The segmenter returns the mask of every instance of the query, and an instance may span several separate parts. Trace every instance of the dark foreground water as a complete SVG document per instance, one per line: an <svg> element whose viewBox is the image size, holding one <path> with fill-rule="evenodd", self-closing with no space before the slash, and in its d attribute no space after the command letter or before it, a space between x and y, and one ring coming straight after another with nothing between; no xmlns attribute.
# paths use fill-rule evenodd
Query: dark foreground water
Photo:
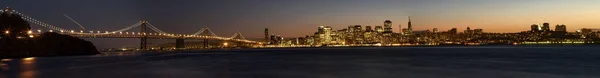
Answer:
<svg viewBox="0 0 600 78"><path fill-rule="evenodd" d="M89 56L55 57L43 57L2 60L0 78L600 78L600 48L596 47L386 47L364 47L362 48L308 48L286 49L243 49L229 50L159 53L108 53L103 55Z"/></svg>

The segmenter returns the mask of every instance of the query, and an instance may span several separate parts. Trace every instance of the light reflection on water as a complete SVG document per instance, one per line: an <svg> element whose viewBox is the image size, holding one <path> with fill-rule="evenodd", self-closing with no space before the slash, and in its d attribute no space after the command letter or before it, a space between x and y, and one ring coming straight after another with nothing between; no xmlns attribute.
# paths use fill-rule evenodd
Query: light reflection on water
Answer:
<svg viewBox="0 0 600 78"><path fill-rule="evenodd" d="M35 65L36 60L35 57L31 57L27 58L22 58L21 67L22 65L21 70L22 70L19 75L19 78L35 78L35 76L37 73Z"/></svg>
<svg viewBox="0 0 600 78"><path fill-rule="evenodd" d="M36 78L37 72L36 65L36 61L37 61L35 57L29 57L29 58L11 59L4 59L0 60L0 67L2 70L4 74L0 74L0 78ZM10 74L10 72L13 72L17 74Z"/></svg>

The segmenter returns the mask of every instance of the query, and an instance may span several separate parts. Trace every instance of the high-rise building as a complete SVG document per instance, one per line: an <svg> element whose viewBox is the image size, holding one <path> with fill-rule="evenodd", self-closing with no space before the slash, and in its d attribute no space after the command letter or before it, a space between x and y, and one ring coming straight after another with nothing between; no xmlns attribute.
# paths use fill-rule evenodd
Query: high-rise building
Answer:
<svg viewBox="0 0 600 78"><path fill-rule="evenodd" d="M435 33L439 33L439 32L438 28L433 28L433 32Z"/></svg>
<svg viewBox="0 0 600 78"><path fill-rule="evenodd" d="M278 43L277 40L278 40L274 34L272 34L271 33L270 38L269 44L274 44Z"/></svg>
<svg viewBox="0 0 600 78"><path fill-rule="evenodd" d="M269 28L265 28L264 31L264 39L265 37L264 41L266 42L269 42L270 40L268 29Z"/></svg>
<svg viewBox="0 0 600 78"><path fill-rule="evenodd" d="M362 32L363 30L362 31L362 26L360 25L354 25L353 30L354 28L354 32Z"/></svg>
<svg viewBox="0 0 600 78"><path fill-rule="evenodd" d="M383 31L384 33L383 27L381 26L375 26L375 28L374 28L376 32L382 33Z"/></svg>
<svg viewBox="0 0 600 78"><path fill-rule="evenodd" d="M321 44L329 44L332 40L332 36L330 35L334 33L332 33L332 28L329 26L319 26L319 28L321 32L319 34L319 38L321 38L320 41Z"/></svg>
<svg viewBox="0 0 600 78"><path fill-rule="evenodd" d="M406 30L403 30L403 34L407 35L411 35L413 33L412 24L410 16L407 18L409 19L408 24L408 26Z"/></svg>
<svg viewBox="0 0 600 78"><path fill-rule="evenodd" d="M326 26L319 26L318 29L317 33L324 33L325 27Z"/></svg>
<svg viewBox="0 0 600 78"><path fill-rule="evenodd" d="M410 35L409 29L405 28L402 28L402 34L405 35Z"/></svg>
<svg viewBox="0 0 600 78"><path fill-rule="evenodd" d="M454 34L458 33L457 30L457 28L453 28L449 30L448 29L448 33Z"/></svg>
<svg viewBox="0 0 600 78"><path fill-rule="evenodd" d="M551 31L550 28L550 24L546 22L545 24L544 22L542 28L541 26L542 30L543 31L548 32L546 31Z"/></svg>
<svg viewBox="0 0 600 78"><path fill-rule="evenodd" d="M413 29L412 28L412 24L410 16L409 15L408 19L409 17L408 28L411 32Z"/></svg>
<svg viewBox="0 0 600 78"><path fill-rule="evenodd" d="M473 32L477 34L479 34L483 33L483 29L477 28L478 29L474 29Z"/></svg>
<svg viewBox="0 0 600 78"><path fill-rule="evenodd" d="M566 27L566 25L562 24L564 25L556 25L555 31L558 32L567 32Z"/></svg>
<svg viewBox="0 0 600 78"><path fill-rule="evenodd" d="M463 33L472 33L473 31L469 28L471 27L467 27L466 30L465 29Z"/></svg>
<svg viewBox="0 0 600 78"><path fill-rule="evenodd" d="M371 26L366 26L365 28L366 32L374 32L374 31Z"/></svg>
<svg viewBox="0 0 600 78"><path fill-rule="evenodd" d="M355 30L353 25L351 25L347 27L348 30L346 31L350 32L354 32Z"/></svg>
<svg viewBox="0 0 600 78"><path fill-rule="evenodd" d="M534 24L532 25L531 26L531 31L534 32L539 32L540 30L540 29L539 25L535 24Z"/></svg>
<svg viewBox="0 0 600 78"><path fill-rule="evenodd" d="M385 22L384 20L384 33L393 33L392 28L392 22L390 20L386 20Z"/></svg>

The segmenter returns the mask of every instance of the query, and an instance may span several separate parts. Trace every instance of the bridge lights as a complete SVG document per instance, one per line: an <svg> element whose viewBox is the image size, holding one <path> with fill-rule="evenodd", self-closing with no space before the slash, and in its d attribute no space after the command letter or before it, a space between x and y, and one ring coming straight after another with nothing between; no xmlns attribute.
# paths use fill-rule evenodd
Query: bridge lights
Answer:
<svg viewBox="0 0 600 78"><path fill-rule="evenodd" d="M53 32L53 30L49 30L49 32Z"/></svg>
<svg viewBox="0 0 600 78"><path fill-rule="evenodd" d="M72 30L69 32L74 33L74 31Z"/></svg>
<svg viewBox="0 0 600 78"><path fill-rule="evenodd" d="M83 33L83 30L80 30L80 33Z"/></svg>
<svg viewBox="0 0 600 78"><path fill-rule="evenodd" d="M97 33L102 33L99 31L97 31Z"/></svg>
<svg viewBox="0 0 600 78"><path fill-rule="evenodd" d="M93 31L90 31L88 32L93 33Z"/></svg>
<svg viewBox="0 0 600 78"><path fill-rule="evenodd" d="M8 34L11 32L7 30L6 29L5 33Z"/></svg>
<svg viewBox="0 0 600 78"><path fill-rule="evenodd" d="M65 30L60 30L61 33L65 32L63 31Z"/></svg>
<svg viewBox="0 0 600 78"><path fill-rule="evenodd" d="M226 41L225 43L224 41L223 46L228 46L229 45Z"/></svg>
<svg viewBox="0 0 600 78"><path fill-rule="evenodd" d="M27 33L28 34L32 34L33 33L30 29Z"/></svg>
<svg viewBox="0 0 600 78"><path fill-rule="evenodd" d="M122 34L122 32L119 32L119 34Z"/></svg>
<svg viewBox="0 0 600 78"><path fill-rule="evenodd" d="M41 33L41 30L37 30L38 33Z"/></svg>
<svg viewBox="0 0 600 78"><path fill-rule="evenodd" d="M31 38L35 37L33 35L29 35L30 39Z"/></svg>

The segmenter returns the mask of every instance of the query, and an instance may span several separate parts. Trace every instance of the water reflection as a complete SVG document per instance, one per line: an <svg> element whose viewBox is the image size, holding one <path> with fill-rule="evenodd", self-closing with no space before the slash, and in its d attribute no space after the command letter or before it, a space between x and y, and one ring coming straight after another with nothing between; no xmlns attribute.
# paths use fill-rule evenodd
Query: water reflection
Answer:
<svg viewBox="0 0 600 78"><path fill-rule="evenodd" d="M9 69L8 64L6 64L6 62L10 62L12 59L4 59L0 60L0 67L2 70L3 71L8 71Z"/></svg>
<svg viewBox="0 0 600 78"><path fill-rule="evenodd" d="M31 57L27 58L22 58L20 64L21 62L21 68L19 74L19 78L35 78L36 74L37 74L36 67L35 65L36 61L35 57Z"/></svg>

